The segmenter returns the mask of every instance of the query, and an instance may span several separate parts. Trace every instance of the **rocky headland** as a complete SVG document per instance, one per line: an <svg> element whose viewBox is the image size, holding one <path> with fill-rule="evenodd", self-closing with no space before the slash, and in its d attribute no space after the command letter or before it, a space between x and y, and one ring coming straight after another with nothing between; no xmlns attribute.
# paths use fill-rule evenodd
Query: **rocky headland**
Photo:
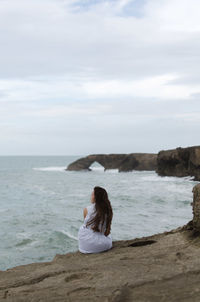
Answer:
<svg viewBox="0 0 200 302"><path fill-rule="evenodd" d="M94 162L97 162L104 167L104 170L111 169L118 169L119 172L125 171L140 170L155 170L157 165L157 154L151 153L132 153L130 154L93 154L79 159L68 165L67 169L65 170L74 171L87 170L91 170L90 167Z"/></svg>
<svg viewBox="0 0 200 302"><path fill-rule="evenodd" d="M161 176L177 176L175 177L193 176L195 181L200 181L200 146L193 146L184 148L179 147L175 149L166 150L162 150L157 153L159 154L151 153L141 153L119 154L93 154L79 159L69 164L66 170L71 171L91 170L90 167L95 161L102 165L104 167L104 171L108 169L118 169L119 172L126 172L136 170L143 171L141 170L154 171Z"/></svg>
<svg viewBox="0 0 200 302"><path fill-rule="evenodd" d="M175 149L167 150L162 150L158 153L157 160L157 165L156 172L161 176L175 176L179 177L188 176L194 176L194 180L199 181L200 179L200 146L193 146L191 147L183 148L179 147Z"/></svg>
<svg viewBox="0 0 200 302"><path fill-rule="evenodd" d="M160 302L187 301L195 302L200 301L200 189L200 184L193 186L193 201L192 203L193 219L185 225L172 230L144 237L127 240L113 241L113 246L110 250L96 254L83 254L78 251L61 255L57 254L51 262L34 263L18 266L4 271L0 271L0 301L30 302L62 302L87 302L127 302L131 301L142 302Z"/></svg>

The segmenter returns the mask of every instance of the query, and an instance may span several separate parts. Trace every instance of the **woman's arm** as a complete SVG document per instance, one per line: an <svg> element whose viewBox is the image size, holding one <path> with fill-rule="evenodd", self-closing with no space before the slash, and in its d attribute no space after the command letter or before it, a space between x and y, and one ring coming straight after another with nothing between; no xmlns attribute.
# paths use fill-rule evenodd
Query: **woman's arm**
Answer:
<svg viewBox="0 0 200 302"><path fill-rule="evenodd" d="M83 212L84 220L87 214L88 213L87 208L84 208Z"/></svg>

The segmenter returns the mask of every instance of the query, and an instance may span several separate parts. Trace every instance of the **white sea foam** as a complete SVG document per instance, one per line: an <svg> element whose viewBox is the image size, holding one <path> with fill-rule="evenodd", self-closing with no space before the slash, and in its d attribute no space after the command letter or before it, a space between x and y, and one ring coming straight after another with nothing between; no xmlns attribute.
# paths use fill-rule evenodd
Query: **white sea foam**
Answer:
<svg viewBox="0 0 200 302"><path fill-rule="evenodd" d="M157 172L153 172L154 174L151 173L151 174L144 176L142 176L142 180L145 181L154 181L158 182L156 181L171 182L183 182L188 180L192 180L194 178L191 176L182 177L170 176L161 176L157 174L155 173Z"/></svg>
<svg viewBox="0 0 200 302"><path fill-rule="evenodd" d="M99 172L114 173L118 173L118 169L106 169L104 172L104 167L90 167L91 170L95 172Z"/></svg>
<svg viewBox="0 0 200 302"><path fill-rule="evenodd" d="M90 167L91 170L97 172L104 172L104 167Z"/></svg>
<svg viewBox="0 0 200 302"><path fill-rule="evenodd" d="M62 167L64 166L51 166L49 167L37 167L33 168L33 170L44 171L49 171L56 172L54 171L64 172L66 168L66 166Z"/></svg>
<svg viewBox="0 0 200 302"><path fill-rule="evenodd" d="M118 170L119 169L109 169L104 171L107 173L119 173Z"/></svg>
<svg viewBox="0 0 200 302"><path fill-rule="evenodd" d="M74 236L68 232L64 230L61 230L59 231L66 235L70 238L71 238L78 241L78 238Z"/></svg>

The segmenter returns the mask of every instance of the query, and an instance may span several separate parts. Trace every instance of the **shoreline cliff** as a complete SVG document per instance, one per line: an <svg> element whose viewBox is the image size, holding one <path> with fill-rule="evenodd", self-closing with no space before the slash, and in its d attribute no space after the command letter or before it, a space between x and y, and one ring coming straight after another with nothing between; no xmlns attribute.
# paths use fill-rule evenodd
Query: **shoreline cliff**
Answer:
<svg viewBox="0 0 200 302"><path fill-rule="evenodd" d="M108 251L96 254L83 254L78 251L61 255L57 254L51 262L33 263L14 267L5 271L0 271L0 301L27 301L49 301L74 301L79 302L90 301L113 302L140 301L196 301L200 301L200 263L199 259L200 247L200 183L193 187L193 200L192 205L193 215L193 219L183 226L173 230L148 236L127 240L113 241L113 247Z"/></svg>
<svg viewBox="0 0 200 302"><path fill-rule="evenodd" d="M91 171L90 166L95 162L97 162L104 167L104 171L110 169L118 169L118 172L127 172L136 170L140 171L144 170L149 171L155 171L158 175L163 176L177 176L175 177L193 176L195 181L200 181L200 146L192 146L190 147L184 147L186 148L177 147L176 149L164 150L159 151L158 154L154 153L141 153L119 154L92 154L81 158L69 164L65 170L70 171L79 171L84 170Z"/></svg>

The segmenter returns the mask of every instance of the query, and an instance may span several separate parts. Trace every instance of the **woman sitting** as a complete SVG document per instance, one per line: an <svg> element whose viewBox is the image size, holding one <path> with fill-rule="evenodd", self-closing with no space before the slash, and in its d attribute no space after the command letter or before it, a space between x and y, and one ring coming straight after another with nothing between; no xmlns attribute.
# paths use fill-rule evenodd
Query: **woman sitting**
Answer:
<svg viewBox="0 0 200 302"><path fill-rule="evenodd" d="M104 188L96 186L93 191L91 195L91 205L87 206L83 211L84 219L84 223L79 229L78 235L79 247L79 251L82 253L97 253L102 252L108 250L112 248L112 238L110 233L111 231L111 224L113 216L112 206L108 198L108 194Z"/></svg>

